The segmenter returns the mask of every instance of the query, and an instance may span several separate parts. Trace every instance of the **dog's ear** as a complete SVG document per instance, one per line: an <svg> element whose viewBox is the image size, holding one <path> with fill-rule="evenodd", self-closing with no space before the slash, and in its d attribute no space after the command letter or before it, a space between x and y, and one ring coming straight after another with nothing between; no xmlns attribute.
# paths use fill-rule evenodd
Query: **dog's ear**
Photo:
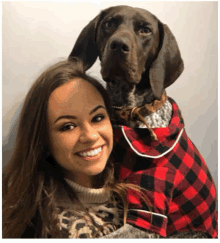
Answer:
<svg viewBox="0 0 220 243"><path fill-rule="evenodd" d="M159 51L158 55L156 59L152 64L149 72L150 82L151 87L153 92L156 99L161 99L162 94L165 88L172 84L179 77L182 72L184 68L183 60L182 60L180 52L175 38L170 30L167 25L165 25L159 22L160 44Z"/></svg>
<svg viewBox="0 0 220 243"><path fill-rule="evenodd" d="M92 21L90 21L88 25L84 27L77 39L75 44L70 54L68 59L70 60L75 57L81 60L81 61L83 65L84 71L88 70L95 62L97 58L98 54L98 52L96 42L96 32L100 17L100 13L99 15L95 17Z"/></svg>

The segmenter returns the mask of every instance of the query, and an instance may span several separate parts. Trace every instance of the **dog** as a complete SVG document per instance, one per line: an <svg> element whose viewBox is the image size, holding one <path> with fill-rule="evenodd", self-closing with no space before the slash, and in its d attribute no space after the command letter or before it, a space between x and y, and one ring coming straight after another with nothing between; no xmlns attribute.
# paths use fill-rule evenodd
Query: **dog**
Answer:
<svg viewBox="0 0 220 243"><path fill-rule="evenodd" d="M115 6L107 9L103 11L85 27L78 38L72 51L70 57L79 57L82 61L86 70L91 67L98 56L101 62L101 73L103 78L107 83L107 90L111 98L113 106L119 108L130 108L139 107L147 103L150 103L155 100L160 100L165 89L173 83L180 75L184 68L183 61L175 38L168 27L160 22L156 17L146 10L124 6ZM126 121L127 126L134 126L130 121ZM117 116L115 120L121 120Z"/></svg>
<svg viewBox="0 0 220 243"><path fill-rule="evenodd" d="M144 228L138 221L142 217L148 218L147 211L140 203L136 203L137 210L128 219L127 232L116 231L112 234L113 238L141 237L146 238L168 237L177 238L197 238L216 237L216 228L215 193L214 184L207 167L203 159L198 151L188 138L184 130L184 123L178 107L172 99L167 97L165 89L175 82L184 70L184 65L177 42L169 27L161 22L158 18L146 10L127 6L115 6L104 10L89 23L81 32L69 56L70 60L76 57L82 61L85 71L89 69L99 56L101 64L101 75L104 80L115 111L112 118L114 124L119 126L121 130L114 132L117 150L115 157L116 161L126 160L127 171L121 168L121 175L128 175L120 177L129 181L140 181L140 185L149 191L149 197L153 197L153 189L149 182L154 174L154 187L158 186L162 182L156 178L166 180L163 193L161 195L161 185L156 193L160 194L164 205L169 201L178 206L175 212L178 216L173 217L174 213L167 217L162 213L160 204L158 211L154 208L155 217L160 215L160 227L154 219ZM187 209L186 205L192 204L193 209L198 207L190 201L193 196L198 197L199 203L206 203L206 205L212 205L212 209L207 210L207 218L203 219L198 209L194 211L198 212L197 219L189 219L192 209ZM208 192L204 195L194 182L196 178L203 180L197 173L199 164L209 180L208 184L204 185ZM188 183L192 183L193 191L200 190L189 196L189 202L187 197L181 197L185 192L186 188L179 188ZM183 176L182 182L175 186L174 179ZM166 190L168 185L175 189L168 195ZM187 167L187 173L179 169L181 164ZM194 158L193 166L189 164L190 156ZM175 220L181 221L184 226L179 227ZM167 225L168 235L163 228L162 225ZM203 221L213 222L206 227ZM168 179L167 173L169 169L172 179ZM165 132L170 135L165 138L161 134ZM129 149L134 151L136 155L129 153ZM211 201L205 202L209 194ZM192 221L185 224L186 218ZM169 130L157 130L162 127ZM132 195L128 193L128 198L132 198ZM163 212L170 211L167 207ZM154 197L154 204L158 204ZM130 165L127 163L133 159ZM182 190L182 194L176 192ZM153 223L154 229L150 228ZM195 177L194 181L190 176ZM145 217L142 212L146 212ZM139 212L143 216L138 216ZM177 176L178 172L182 175ZM166 166L166 172L163 171ZM175 166L175 172L172 171Z"/></svg>

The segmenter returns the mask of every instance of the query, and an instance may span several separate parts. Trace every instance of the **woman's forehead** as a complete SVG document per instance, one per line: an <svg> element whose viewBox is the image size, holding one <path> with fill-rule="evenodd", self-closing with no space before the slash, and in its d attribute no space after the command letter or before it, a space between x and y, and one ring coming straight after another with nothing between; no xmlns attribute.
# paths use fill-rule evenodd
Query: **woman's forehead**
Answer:
<svg viewBox="0 0 220 243"><path fill-rule="evenodd" d="M74 79L69 82L62 85L54 90L49 98L48 107L48 111L51 112L55 112L56 114L68 112L79 112L81 111L86 112L93 108L93 107L97 105L101 105L105 106L104 101L101 95L97 89L91 84L87 81L80 79L76 78L78 79Z"/></svg>

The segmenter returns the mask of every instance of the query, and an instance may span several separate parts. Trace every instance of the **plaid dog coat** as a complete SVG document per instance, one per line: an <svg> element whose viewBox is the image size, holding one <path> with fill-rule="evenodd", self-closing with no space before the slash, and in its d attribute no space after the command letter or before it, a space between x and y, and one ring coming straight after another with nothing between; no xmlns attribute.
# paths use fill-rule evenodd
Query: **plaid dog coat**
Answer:
<svg viewBox="0 0 220 243"><path fill-rule="evenodd" d="M169 126L165 128L154 128L153 130L158 137L158 141L151 141L148 129L142 128L132 128L124 126L120 126L114 127L114 139L115 144L113 152L113 156L116 164L116 175L118 179L139 185L148 191L143 191L149 200L148 206L140 199L140 195L133 190L128 190L127 197L129 204L129 209L127 217L127 223L132 224L158 234L164 237L177 233L190 230L206 232L209 237L217 237L216 191L214 183L211 175L204 160L195 146L187 136L184 128L184 124L181 113L176 103L169 97L173 110L171 121Z"/></svg>

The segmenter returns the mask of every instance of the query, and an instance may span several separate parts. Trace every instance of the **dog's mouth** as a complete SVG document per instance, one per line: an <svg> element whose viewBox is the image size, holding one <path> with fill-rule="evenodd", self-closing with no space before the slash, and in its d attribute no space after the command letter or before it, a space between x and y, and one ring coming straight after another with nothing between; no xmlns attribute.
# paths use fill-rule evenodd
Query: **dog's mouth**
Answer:
<svg viewBox="0 0 220 243"><path fill-rule="evenodd" d="M104 80L107 84L107 86L110 86L113 90L114 92L115 90L115 88L116 90L118 86L121 85L125 87L127 88L125 89L131 89L133 88L135 84L133 83L129 83L125 80L118 76L114 76L116 77L110 77L112 78L109 77L103 78Z"/></svg>
<svg viewBox="0 0 220 243"><path fill-rule="evenodd" d="M142 76L142 72L139 72L137 65L128 65L126 61L124 65L123 65L120 63L114 61L114 58L111 63L107 65L102 63L101 66L101 73L103 80L107 81L105 82L110 82L113 84L112 85L116 82L122 80L126 81L127 84L138 84L140 81ZM120 61L123 62L123 61L124 60Z"/></svg>
<svg viewBox="0 0 220 243"><path fill-rule="evenodd" d="M114 74L116 73L112 74L108 75L109 76L102 75L103 80L107 82L107 83L111 83L111 85L116 85L117 82L120 82L120 80L124 80L128 85L132 85L136 84L135 85L139 83L141 79L141 75L140 75L137 73L132 73L132 75L130 74L126 74L122 72L118 73L120 74Z"/></svg>

